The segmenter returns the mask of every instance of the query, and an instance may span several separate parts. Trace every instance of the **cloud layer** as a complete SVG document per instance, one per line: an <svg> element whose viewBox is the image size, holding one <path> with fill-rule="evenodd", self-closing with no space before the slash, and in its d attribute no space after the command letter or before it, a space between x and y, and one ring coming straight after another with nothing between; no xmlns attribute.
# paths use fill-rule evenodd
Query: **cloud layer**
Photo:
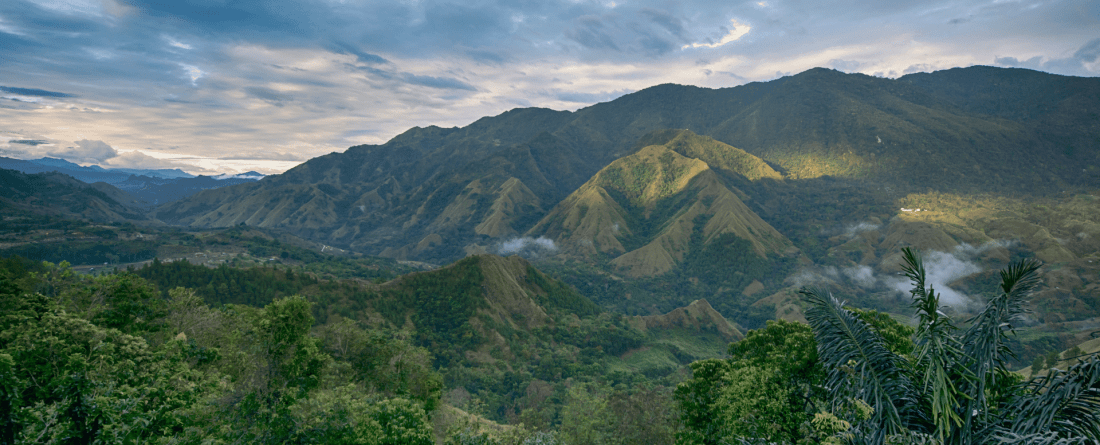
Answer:
<svg viewBox="0 0 1100 445"><path fill-rule="evenodd" d="M458 126L523 105L571 110L660 83L670 82L725 88L820 66L883 76L977 64L1027 67L1062 74L1092 76L1100 74L1100 5L1089 0L959 2L955 1L877 2L862 0L840 2L764 1L752 2L563 0L540 2L473 1L357 2L321 0L264 0L240 2L125 0L7 0L0 7L0 123L0 151L42 154L41 150L9 140L103 141L121 152L140 150L155 158L182 154L207 158L262 159L264 153L292 154L303 160L360 143L381 143L415 125Z"/></svg>

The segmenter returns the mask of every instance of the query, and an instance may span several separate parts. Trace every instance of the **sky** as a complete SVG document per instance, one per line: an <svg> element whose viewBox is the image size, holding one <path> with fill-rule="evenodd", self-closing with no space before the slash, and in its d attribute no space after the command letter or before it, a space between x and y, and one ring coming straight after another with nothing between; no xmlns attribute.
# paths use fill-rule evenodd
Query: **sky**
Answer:
<svg viewBox="0 0 1100 445"><path fill-rule="evenodd" d="M414 126L459 126L521 106L575 110L658 84L675 83L717 88L770 80L816 67L894 78L910 73L976 65L1031 68L1061 75L1100 76L1100 0L888 1L875 0L821 1L754 0L745 2L596 0L497 1L213 0L4 0L0 2L0 156L27 159L58 157L85 165L136 168L178 168L196 174L245 172L278 173L311 158L361 144L380 144Z"/></svg>

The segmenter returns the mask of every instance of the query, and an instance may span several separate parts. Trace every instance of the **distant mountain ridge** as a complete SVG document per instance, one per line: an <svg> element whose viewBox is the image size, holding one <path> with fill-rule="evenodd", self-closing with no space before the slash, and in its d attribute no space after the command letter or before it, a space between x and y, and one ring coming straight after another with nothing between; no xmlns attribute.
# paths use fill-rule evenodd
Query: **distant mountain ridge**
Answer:
<svg viewBox="0 0 1100 445"><path fill-rule="evenodd" d="M381 145L364 145L314 159L264 181L203 192L155 210L157 219L196 228L245 224L284 229L298 235L368 253L394 257L446 262L472 251L490 249L495 240L527 233L554 208L608 165L649 145L644 140L669 129L685 129L753 156L786 181L833 177L901 193L929 190L990 193L1045 194L1100 184L1100 119L1092 112L1071 112L1100 108L1100 81L1011 69L975 67L887 79L818 68L772 81L715 90L681 85L660 85L573 112L528 108L483 118L464 128L413 128ZM730 173L712 168L729 185L751 181L745 172ZM996 93L1002 90L1030 112L1013 114Z"/></svg>
<svg viewBox="0 0 1100 445"><path fill-rule="evenodd" d="M164 179L191 178L195 176L178 169L146 169L112 168L106 169L97 165L83 166L61 159L45 157L33 160L22 160L4 157L0 157L0 168L16 170L26 173L59 172L73 177L83 182L90 183L99 182L116 183L124 181L132 175L140 175Z"/></svg>
<svg viewBox="0 0 1100 445"><path fill-rule="evenodd" d="M244 174L230 175L208 176L203 175L186 178L162 178L140 175L132 175L124 181L112 184L128 193L148 207L156 206L187 197L202 190L214 189L232 185L254 182L265 176L255 172L249 172Z"/></svg>
<svg viewBox="0 0 1100 445"><path fill-rule="evenodd" d="M31 174L35 173L58 172L89 184L100 182L110 184L131 195L122 201L133 201L132 204L139 207L150 207L163 204L189 196L199 191L255 181L266 176L254 171L238 174L227 174L215 176L195 176L178 169L152 169L104 168L96 165L82 166L65 160L48 157L34 160L22 160L0 157L0 167Z"/></svg>

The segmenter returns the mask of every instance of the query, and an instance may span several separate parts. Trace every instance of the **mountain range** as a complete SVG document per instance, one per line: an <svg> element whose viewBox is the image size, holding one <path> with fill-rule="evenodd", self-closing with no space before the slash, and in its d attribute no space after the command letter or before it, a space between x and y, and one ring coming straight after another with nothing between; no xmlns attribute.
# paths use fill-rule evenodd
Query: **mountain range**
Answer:
<svg viewBox="0 0 1100 445"><path fill-rule="evenodd" d="M970 67L889 79L817 69L771 81L715 90L681 85L660 85L573 112L533 108L517 109L479 120L464 128L413 128L382 145L362 145L311 160L280 175L254 183L206 191L157 208L153 215L164 222L192 227L213 227L245 224L276 228L363 252L392 257L446 262L513 236L553 234L558 242L580 241L551 222L581 201L616 202L623 212L639 203L619 202L627 195L597 197L595 182L607 181L612 163L627 164L635 153L675 138L667 129L690 130L694 152L677 155L707 164L708 173L694 179L700 188L707 180L741 200L759 183L776 184L772 189L810 184L816 179L837 180L892 199L924 191L1041 196L1100 185L1100 114L1100 81L1014 69ZM747 161L725 168L711 164L731 152ZM741 210L736 211L748 222L755 218ZM758 254L767 250L754 241ZM649 213L655 201L643 205Z"/></svg>
<svg viewBox="0 0 1100 445"><path fill-rule="evenodd" d="M96 165L82 166L62 159L44 158L33 160L23 160L0 157L0 169L8 169L30 174L51 172L63 174L88 184L108 184L123 191L119 198L130 205L143 210L189 196L199 191L255 181L265 176L253 171L240 174L211 176L195 176L178 169L148 169L104 168Z"/></svg>
<svg viewBox="0 0 1100 445"><path fill-rule="evenodd" d="M193 178L195 176L178 169L139 169L117 168L104 168L97 165L84 166L62 159L46 157L32 160L23 160L4 157L0 157L0 168L15 170L25 173L57 172L71 176L76 179L86 183L104 182L113 184L125 181L132 175L146 176L163 179Z"/></svg>

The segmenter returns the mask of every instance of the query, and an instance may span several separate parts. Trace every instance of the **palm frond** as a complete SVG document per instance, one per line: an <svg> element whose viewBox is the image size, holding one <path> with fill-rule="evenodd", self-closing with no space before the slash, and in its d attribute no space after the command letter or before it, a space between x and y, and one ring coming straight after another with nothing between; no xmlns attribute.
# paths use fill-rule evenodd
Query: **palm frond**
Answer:
<svg viewBox="0 0 1100 445"><path fill-rule="evenodd" d="M1100 360L1094 359L1071 366L1068 371L1053 369L1045 376L1032 379L1026 386L1026 390L1009 402L1004 418L1006 423L998 426L998 431L993 435L1009 433L1025 436L1052 431L1065 438L1084 437L1095 443L1100 442Z"/></svg>
<svg viewBox="0 0 1100 445"><path fill-rule="evenodd" d="M912 386L903 369L904 360L887 348L878 333L851 312L843 308L843 304L826 291L819 289L804 289L799 292L804 295L811 306L806 312L806 317L815 335L818 345L819 360L828 373L825 386L833 393L834 407L851 400L862 400L874 409L870 420L872 437L866 437L869 443L882 444L888 436L896 434L906 429L897 406L912 405Z"/></svg>
<svg viewBox="0 0 1100 445"><path fill-rule="evenodd" d="M996 434L993 438L996 443L1004 445L1088 445L1096 443L1083 437L1071 438L1065 438L1056 433L1051 432L1022 435L1007 432Z"/></svg>
<svg viewBox="0 0 1100 445"><path fill-rule="evenodd" d="M1038 283L1038 270L1041 264L1033 260L1024 260L1013 264L1001 271L1001 293L989 300L983 310L967 322L971 325L963 335L964 353L969 359L968 370L976 377L965 390L972 398L966 412L977 413L978 421L984 423L989 421L988 414L987 388L996 387L998 376L1007 371L1006 360L1015 356L1006 343L1008 333L1013 331L1013 323L1017 318L1026 313L1026 298ZM975 421L968 416L967 424Z"/></svg>
<svg viewBox="0 0 1100 445"><path fill-rule="evenodd" d="M971 397L959 389L973 379L972 375L959 365L963 357L962 346L954 334L955 328L950 319L940 310L939 297L931 286L926 286L925 271L921 257L910 248L903 248L903 256L905 261L904 270L913 283L911 294L914 300L913 306L917 311L919 321L914 337L915 377L921 380L921 398L931 407L930 420L937 437L941 442L951 435L953 430L964 425L960 413L963 400Z"/></svg>

